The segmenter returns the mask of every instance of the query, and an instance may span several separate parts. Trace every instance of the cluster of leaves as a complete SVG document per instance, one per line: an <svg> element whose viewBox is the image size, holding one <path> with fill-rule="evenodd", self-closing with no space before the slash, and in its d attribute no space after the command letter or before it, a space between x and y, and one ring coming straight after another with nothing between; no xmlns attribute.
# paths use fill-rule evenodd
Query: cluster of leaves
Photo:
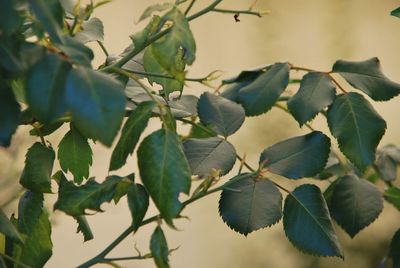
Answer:
<svg viewBox="0 0 400 268"><path fill-rule="evenodd" d="M222 0L218 0L189 17L194 0L183 13L180 6L184 1L154 5L145 10L139 21L150 20L145 28L131 36L132 44L119 56L110 57L103 44L103 25L99 19L91 17L93 10L108 1L103 1L83 7L69 0L4 0L0 5L0 145L9 147L13 133L20 124L33 126L30 134L39 138L28 150L20 182L26 190L19 201L18 218L9 218L0 210L0 231L5 237L5 250L0 255L0 266L20 264L41 268L52 255L51 226L47 212L43 205L44 195L53 192L57 183L58 198L53 207L75 218L86 242L94 237L86 218L89 211L102 212L101 204L113 201L117 203L126 195L133 223L110 246L80 267L88 267L97 263L119 260L105 257L119 242L142 226L152 222L158 222L150 241L150 253L130 259L153 258L157 267L168 267L169 248L161 226L163 220L170 228L188 204L221 190L219 209L223 221L236 232L246 235L261 228L269 227L282 219L284 232L293 245L301 251L318 256L335 256L343 258L344 254L336 234L332 219L353 238L381 214L384 199L400 210L400 188L396 187L397 166L400 162L400 151L395 145L388 145L377 151L377 147L386 129L386 122L374 109L366 95L374 101L386 101L400 94L400 85L388 79L382 72L377 58L357 62L338 60L327 73L294 66L287 62L273 64L258 69L241 72L238 76L222 82L223 92L204 92L201 96L183 95L184 81L206 83L213 75L198 79L187 79L185 69L195 61L196 44L188 22L210 11L233 12L215 8ZM266 113L275 106L285 109L300 125L310 127L310 133L278 142L261 152L258 168L253 168L240 157L228 138L239 130L246 118ZM89 176L92 159L91 141L111 146L120 130L120 135L111 155L109 170L113 172L124 166L137 147L140 184L133 173L127 176L110 175L101 184ZM329 181L330 185L323 194L315 184L303 184L290 191L282 186L270 174L280 175L282 180L308 178ZM334 152L330 137L312 128L308 123L319 114L326 117L330 132L346 159ZM92 68L93 53L84 43L97 41L108 57L98 71ZM69 129L59 144L57 152L45 138L69 123ZM305 71L297 92L291 96L286 89L296 71ZM395 267L399 262L399 230L394 236L390 251ZM152 117L161 120L160 128L139 141ZM239 173L219 186L213 186L231 172L238 159L240 163ZM159 215L144 219L151 199L159 210ZM339 75L355 90L349 93L334 78ZM181 124L191 124L189 135L178 134ZM384 181L388 187L382 195L376 181ZM146 80L151 86L155 83L163 88L157 92L147 85ZM57 157L62 170L52 170ZM191 185L195 176L200 182L193 191ZM181 193L190 195L184 202L179 199ZM174 91L180 92L177 98L170 97Z"/></svg>

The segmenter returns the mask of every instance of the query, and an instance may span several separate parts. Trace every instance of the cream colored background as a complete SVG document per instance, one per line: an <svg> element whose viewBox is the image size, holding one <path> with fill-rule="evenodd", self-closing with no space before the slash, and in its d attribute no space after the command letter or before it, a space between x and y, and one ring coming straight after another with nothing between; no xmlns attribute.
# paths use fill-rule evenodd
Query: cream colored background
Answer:
<svg viewBox="0 0 400 268"><path fill-rule="evenodd" d="M225 78L243 69L277 61L289 61L295 65L328 71L336 59L363 60L375 56L380 58L385 74L396 81L400 81L400 19L389 16L389 12L398 6L398 1L380 0L294 0L290 1L270 0L259 0L255 9L270 9L271 14L262 18L240 15L241 23L235 23L232 15L211 13L190 24L197 42L197 59L187 76L200 77L216 69L225 71ZM218 214L218 194L189 206L184 212L191 220L177 220L177 225L182 231L173 231L165 228L170 248L181 246L171 257L172 268L226 267L236 268L243 267L377 267L377 261L384 256L392 234L400 225L400 215L390 205L385 206L385 211L378 220L352 240L336 226L337 231L345 248L345 261L333 258L321 259L304 255L295 250L285 237L281 224L252 233L246 238L233 232L223 223ZM54 255L45 267L74 267L98 253L130 224L130 215L124 198L118 205L104 205L105 212L88 217L95 236L94 240L83 244L82 236L76 233L76 223L62 213L56 212L51 216L55 224L53 229ZM279 110L274 109L267 114L256 118L249 118L240 131L231 138L240 154L247 152L249 162L255 165L261 150L275 142L308 131L300 128L294 120ZM142 28L145 24L134 25L137 19L146 6L159 1L114 0L114 2L97 10L94 15L103 20L105 28L105 44L111 53L120 53L130 42L129 35ZM0 158L7 163L1 175L16 176L23 163L23 152L30 142L23 138L27 130L21 127L11 149L0 151ZM381 144L392 143L400 144L400 127L398 120L400 102L398 98L389 102L375 105L388 124L388 130ZM135 256L134 243L144 252L148 253L148 241L155 224L144 227L136 236L127 239L110 256ZM90 174L101 179L106 176L111 151L97 144L94 148L94 163ZM220 6L235 9L247 9L253 0L227 1ZM136 158L132 157L124 168L115 173L123 175L136 170ZM153 261L122 262L124 267L153 267ZM327 128L324 118L317 117L312 124L317 128L326 132ZM104 58L100 50L93 44L96 55L94 66L101 64ZM199 94L204 88L196 84L189 84L190 88L187 92ZM199 0L193 11L212 1ZM51 140L56 145L65 132L59 131L59 136ZM147 134L157 127L157 120L152 122ZM156 212L153 206L147 215L152 215ZM56 197L49 198L49 209ZM277 178L281 183L286 184L286 179ZM9 206L8 211L12 212L16 206ZM288 184L289 188L294 189L294 184Z"/></svg>

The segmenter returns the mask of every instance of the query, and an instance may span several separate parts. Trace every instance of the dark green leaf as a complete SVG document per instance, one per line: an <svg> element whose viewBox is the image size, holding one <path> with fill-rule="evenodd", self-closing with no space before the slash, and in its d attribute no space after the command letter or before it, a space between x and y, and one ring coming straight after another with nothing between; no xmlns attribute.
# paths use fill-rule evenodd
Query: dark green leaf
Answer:
<svg viewBox="0 0 400 268"><path fill-rule="evenodd" d="M11 239L16 242L22 243L22 239L18 231L15 227L10 221L1 208L0 210L0 233L4 234L6 237Z"/></svg>
<svg viewBox="0 0 400 268"><path fill-rule="evenodd" d="M363 96L357 93L351 92L351 93L339 95L329 109L327 115L328 123L331 133L338 141L340 149L353 164L362 171L369 165L373 163L375 159L375 154L376 148L386 129L386 123Z"/></svg>
<svg viewBox="0 0 400 268"><path fill-rule="evenodd" d="M392 258L393 264L393 268L399 268L400 266L400 228L394 235L391 242L390 247L389 257Z"/></svg>
<svg viewBox="0 0 400 268"><path fill-rule="evenodd" d="M124 115L126 102L122 86L118 81L104 74L99 73L87 68L78 67L71 70L67 78L66 91L66 97L67 103L72 113L74 119L74 123L84 135L100 140L105 145L110 146L114 138L118 131Z"/></svg>
<svg viewBox="0 0 400 268"><path fill-rule="evenodd" d="M59 0L33 0L29 1L31 9L32 9L33 13L40 22L45 30L47 31L54 42L58 43L62 43L62 32L61 28L63 24L63 14L64 12Z"/></svg>
<svg viewBox="0 0 400 268"><path fill-rule="evenodd" d="M145 71L151 73L155 73L160 74L166 76L170 76L169 71L163 67L155 57L153 53L153 50L151 46L145 49L143 60ZM152 76L148 76L149 83L157 83L162 86L164 91L167 96L172 92L177 91L182 91L183 87L183 79L180 80L162 77ZM184 66L182 65L179 71L183 74Z"/></svg>
<svg viewBox="0 0 400 268"><path fill-rule="evenodd" d="M328 159L330 151L330 139L321 132L315 131L305 135L292 138L278 143L264 150L260 157L259 163L263 168L267 168L269 171L292 179L296 179L304 177L311 177L315 175L323 169Z"/></svg>
<svg viewBox="0 0 400 268"><path fill-rule="evenodd" d="M146 188L160 212L161 216L165 219L167 223L172 224L172 219L179 215L182 205L178 198L181 192L188 194L190 189L191 181L190 168L185 157L181 143L176 133L164 129L160 129L145 138L138 149L138 161L141 178Z"/></svg>
<svg viewBox="0 0 400 268"><path fill-rule="evenodd" d="M27 83L27 100L31 110L36 116L40 120L45 123L49 123L62 115L68 110L65 101L65 83L67 75L71 67L70 63L63 60L59 57L53 54L49 54L41 60L35 65L33 67L29 75Z"/></svg>
<svg viewBox="0 0 400 268"><path fill-rule="evenodd" d="M46 136L51 134L60 128L63 124L64 123L57 123L57 122L55 123L47 124L39 126L38 128L34 128L29 131L29 134L33 136L37 136L38 137L42 135L42 136Z"/></svg>
<svg viewBox="0 0 400 268"><path fill-rule="evenodd" d="M318 113L331 104L334 100L336 94L335 85L331 80L329 76L323 73L312 72L305 75L303 78L298 91L287 103L289 109L292 114L299 124L302 125L307 122L314 118Z"/></svg>
<svg viewBox="0 0 400 268"><path fill-rule="evenodd" d="M179 99L175 99L168 101L168 105L169 105L172 115L176 118L182 118L186 117L195 116L197 115L197 104L199 100L196 96L192 95L182 95Z"/></svg>
<svg viewBox="0 0 400 268"><path fill-rule="evenodd" d="M197 125L192 125L189 135L185 138L187 139L192 138L206 138L213 137L217 136L217 133L216 133L211 129L209 127L205 126L200 123L195 124ZM203 127L199 127L200 124Z"/></svg>
<svg viewBox="0 0 400 268"><path fill-rule="evenodd" d="M84 238L84 242L91 240L94 238L93 234L85 216L81 215L82 216L78 216L74 217L78 224L77 233L81 232L83 234Z"/></svg>
<svg viewBox="0 0 400 268"><path fill-rule="evenodd" d="M327 162L323 170L318 174L316 178L321 180L325 180L334 176L341 176L345 175L346 171L344 167L343 167L335 153L331 151Z"/></svg>
<svg viewBox="0 0 400 268"><path fill-rule="evenodd" d="M28 191L21 197L18 208L18 230L26 235L24 245L20 247L20 253L18 259L21 262L32 267L43 267L52 254L51 229L51 225L46 211L43 207L43 194Z"/></svg>
<svg viewBox="0 0 400 268"><path fill-rule="evenodd" d="M262 66L247 70L244 70L240 72L237 76L227 79L225 79L221 82L224 84L240 83L245 82L250 82L254 81L257 77L264 73L269 69L271 68L271 65L265 65L267 66Z"/></svg>
<svg viewBox="0 0 400 268"><path fill-rule="evenodd" d="M165 14L162 18L162 24L169 21L173 23L172 27L171 27L169 32L163 37L156 41L152 45L153 53L162 66L166 69L172 74L174 74L176 58L180 54L180 50L183 48L182 59L185 63L190 65L194 62L195 58L196 46L194 38L190 29L189 24L185 16L178 8L174 7L172 10Z"/></svg>
<svg viewBox="0 0 400 268"><path fill-rule="evenodd" d="M327 206L319 188L315 185L305 184L298 187L286 197L284 207L283 224L286 235L296 248L306 253L318 256L335 256L343 258L342 250L334 230Z"/></svg>
<svg viewBox="0 0 400 268"><path fill-rule="evenodd" d="M246 236L250 233L259 229L271 226L277 223L282 216L282 195L273 183L267 179L259 180L255 177L249 177L238 181L231 184L222 191L219 203L219 209L221 217L228 226L234 230Z"/></svg>
<svg viewBox="0 0 400 268"><path fill-rule="evenodd" d="M383 195L385 200L393 205L400 211L400 189L396 187L392 186L386 190L385 191Z"/></svg>
<svg viewBox="0 0 400 268"><path fill-rule="evenodd" d="M243 123L245 118L245 111L241 105L229 100L219 96L206 92L200 96L198 104L198 113L202 124L209 126L217 133L226 137L231 135L239 129Z"/></svg>
<svg viewBox="0 0 400 268"><path fill-rule="evenodd" d="M212 138L198 139L188 139L183 143L184 149L185 154L190 166L193 175L207 176L213 174L213 170L217 171L218 169L220 175L224 175L228 173L233 167L236 160L236 151L232 144L225 140L221 138L217 137L210 137Z"/></svg>
<svg viewBox="0 0 400 268"><path fill-rule="evenodd" d="M340 180L336 185L331 199L329 208L333 218L352 238L359 232L373 222L380 214L383 208L383 202L381 194L375 185L363 179L360 179L354 175L348 175L341 178Z"/></svg>
<svg viewBox="0 0 400 268"><path fill-rule="evenodd" d="M74 38L80 42L85 43L94 41L98 41L103 42L104 40L104 29L102 21L96 17L92 18L87 21L83 22L82 27L81 25L82 30L77 33L76 34Z"/></svg>
<svg viewBox="0 0 400 268"><path fill-rule="evenodd" d="M150 245L150 249L155 263L158 268L168 268L169 266L169 261L168 259L169 251L166 239L162 230L160 226L157 226L153 233L151 237Z"/></svg>
<svg viewBox="0 0 400 268"><path fill-rule="evenodd" d="M368 95L373 99L377 101L385 101L390 99L396 96L400 93L400 84L394 82L388 79L382 72L380 68L380 62L378 58L372 58L364 61L354 62L340 60L336 61L331 71L338 73L349 83L355 88L360 89Z"/></svg>
<svg viewBox="0 0 400 268"><path fill-rule="evenodd" d="M94 56L93 51L89 48L80 42L72 38L73 37L66 36L63 43L59 45L58 44L58 48L62 50L70 59L77 63L89 68L91 68L91 61L93 60Z"/></svg>
<svg viewBox="0 0 400 268"><path fill-rule="evenodd" d="M128 203L132 218L132 224L135 228L136 231L140 226L147 211L149 204L149 196L146 190L143 185L137 184L133 184L129 187L127 195Z"/></svg>
<svg viewBox="0 0 400 268"><path fill-rule="evenodd" d="M26 239L23 247L21 253L19 260L23 263L32 267L43 267L52 255L52 247L53 247L51 239L51 224L48 218L48 213L43 209L32 231Z"/></svg>
<svg viewBox="0 0 400 268"><path fill-rule="evenodd" d="M135 109L129 117L124 126L122 130L120 138L112 154L111 159L110 166L109 170L115 170L123 166L126 162L128 155L132 154L140 137L140 136L147 126L149 119L150 119L152 110L155 105L155 102L143 102Z"/></svg>
<svg viewBox="0 0 400 268"><path fill-rule="evenodd" d="M144 20L149 17L155 12L161 12L169 8L173 7L173 4L171 3L164 3L160 4L155 4L150 6L146 8L140 17L138 21L139 22L143 20Z"/></svg>
<svg viewBox="0 0 400 268"><path fill-rule="evenodd" d="M117 183L114 194L113 199L115 204L117 204L120 200L121 198L127 194L129 189L134 181L134 172L133 174L125 177ZM129 176L133 176L133 179L130 179Z"/></svg>
<svg viewBox="0 0 400 268"><path fill-rule="evenodd" d="M79 187L74 185L72 182L68 181L63 177L60 182L58 199L53 208L63 211L67 214L73 216L77 216L86 214L86 210L90 210L102 212L100 207L102 203L111 201L115 193L116 186L121 179L120 177L114 176L109 176L103 183L99 184L92 178L88 180L85 184Z"/></svg>
<svg viewBox="0 0 400 268"><path fill-rule="evenodd" d="M18 12L18 8L14 0L4 0L0 2L0 30L4 35L8 36L18 30L18 29L21 25L23 21L20 15L20 12Z"/></svg>
<svg viewBox="0 0 400 268"><path fill-rule="evenodd" d="M51 193L51 174L53 167L55 157L55 153L52 149L45 146L38 142L36 142L33 146L29 148L26 155L25 166L21 176L20 183L26 188L36 192Z"/></svg>
<svg viewBox="0 0 400 268"><path fill-rule="evenodd" d="M400 19L400 7L397 8L391 11L390 15L397 17L399 17Z"/></svg>
<svg viewBox="0 0 400 268"><path fill-rule="evenodd" d="M19 124L19 120L21 112L20 111L20 106L16 100L14 95L11 90L4 81L0 81L0 146L6 147L10 145L12 133L13 134L17 128Z"/></svg>
<svg viewBox="0 0 400 268"><path fill-rule="evenodd" d="M32 233L39 218L42 212L43 208L43 203L44 199L42 193L27 191L21 196L19 203L18 210L18 227L19 231L25 234L29 234Z"/></svg>
<svg viewBox="0 0 400 268"><path fill-rule="evenodd" d="M74 177L74 181L79 184L82 183L83 179L89 177L89 169L92 164L92 151L87 139L74 127L71 124L71 129L66 134L60 142L58 149L58 157L61 167L64 172L68 172L68 170L72 173Z"/></svg>
<svg viewBox="0 0 400 268"><path fill-rule="evenodd" d="M276 63L267 71L259 76L258 78L248 85L240 89L239 93L238 100L243 106L248 116L253 116L262 114L268 111L273 106L287 86L289 81L289 67L288 63Z"/></svg>

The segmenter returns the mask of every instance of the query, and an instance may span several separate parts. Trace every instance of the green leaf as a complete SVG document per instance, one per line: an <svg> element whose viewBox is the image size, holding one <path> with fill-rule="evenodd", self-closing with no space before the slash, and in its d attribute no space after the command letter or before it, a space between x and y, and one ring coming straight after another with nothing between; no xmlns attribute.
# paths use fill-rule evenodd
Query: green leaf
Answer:
<svg viewBox="0 0 400 268"><path fill-rule="evenodd" d="M20 183L26 188L31 190L35 192L51 193L51 174L53 167L55 157L55 153L52 149L45 146L38 142L35 142L33 146L29 148L26 155L25 166L21 176Z"/></svg>
<svg viewBox="0 0 400 268"><path fill-rule="evenodd" d="M243 123L245 119L245 111L241 105L229 100L219 96L212 94L206 91L200 98L198 104L198 113L202 124L209 126L217 133L226 137L233 134L240 128Z"/></svg>
<svg viewBox="0 0 400 268"><path fill-rule="evenodd" d="M0 233L4 234L7 238L9 238L14 241L20 243L22 243L22 239L18 231L15 227L10 221L1 208L0 211Z"/></svg>
<svg viewBox="0 0 400 268"><path fill-rule="evenodd" d="M48 218L48 214L43 207L43 194L28 191L21 197L18 208L18 230L26 235L24 244L20 249L20 253L18 260L27 265L34 267L43 267L44 265L52 255L51 228L50 222Z"/></svg>
<svg viewBox="0 0 400 268"><path fill-rule="evenodd" d="M286 197L284 207L283 223L286 236L293 244L297 248L301 251L310 254L318 256L335 256L343 258L342 250L334 230L327 206L320 190L316 185L304 184L297 188Z"/></svg>
<svg viewBox="0 0 400 268"><path fill-rule="evenodd" d="M59 0L33 0L29 2L30 6L34 14L43 27L49 34L53 41L57 43L62 43L62 32L61 28L63 25L63 16L64 12Z"/></svg>
<svg viewBox="0 0 400 268"><path fill-rule="evenodd" d="M189 26L189 24L185 16L178 8L174 7L172 10L165 14L162 18L162 25L169 21L173 23L173 24L168 33L164 36L156 41L152 45L153 53L162 66L166 69L172 74L174 74L176 58L177 55L182 54L182 58L183 62L190 65L194 62L195 58L196 46L194 38ZM182 48L183 53L179 52Z"/></svg>
<svg viewBox="0 0 400 268"><path fill-rule="evenodd" d="M239 93L238 100L243 106L248 116L253 116L262 114L268 111L273 106L287 86L289 81L289 67L288 63L277 63L273 65L265 73L261 74L258 78L248 85L240 89Z"/></svg>
<svg viewBox="0 0 400 268"><path fill-rule="evenodd" d="M19 202L18 211L18 229L21 233L28 234L32 233L39 218L42 212L43 208L43 204L44 198L42 193L39 193L30 191L26 191L21 197Z"/></svg>
<svg viewBox="0 0 400 268"><path fill-rule="evenodd" d="M148 208L149 204L149 196L144 186L139 184L133 184L129 187L128 191L127 196L128 203L132 218L132 224L135 228L136 231L140 226L144 218Z"/></svg>
<svg viewBox="0 0 400 268"><path fill-rule="evenodd" d="M321 111L326 107L330 105L334 101L336 93L335 85L332 81L329 76L323 73L313 72L306 74L303 78L298 91L293 97L291 97L287 103L289 110L296 120L301 125L311 120Z"/></svg>
<svg viewBox="0 0 400 268"><path fill-rule="evenodd" d="M400 229L398 230L397 230L393 237L391 241L390 248L389 257L392 258L393 264L393 268L399 268L400 266Z"/></svg>
<svg viewBox="0 0 400 268"><path fill-rule="evenodd" d="M115 193L116 186L121 179L119 176L109 176L104 182L100 184L95 181L94 178L89 179L85 184L79 187L74 185L72 182L66 180L63 176L60 182L58 199L54 205L54 209L60 210L71 216L77 216L86 214L86 210L90 210L102 212L100 206L105 202L109 202L112 200Z"/></svg>
<svg viewBox="0 0 400 268"><path fill-rule="evenodd" d="M117 204L120 200L121 198L127 194L129 189L134 181L134 173L130 175L125 177L117 183L114 194L113 199L115 204ZM132 180L128 177L133 175L133 179Z"/></svg>
<svg viewBox="0 0 400 268"><path fill-rule="evenodd" d="M0 2L0 27L2 34L3 32L5 36L8 36L18 30L18 29L21 25L23 21L18 10L18 5L17 7L16 1L10 0L4 0Z"/></svg>
<svg viewBox="0 0 400 268"><path fill-rule="evenodd" d="M58 48L62 50L70 59L77 63L86 67L91 68L91 61L93 60L94 56L93 51L89 48L80 42L72 38L73 37L66 36L63 43L58 45Z"/></svg>
<svg viewBox="0 0 400 268"><path fill-rule="evenodd" d="M52 255L52 247L53 247L51 239L51 224L48 217L48 213L43 209L32 231L28 236L25 241L19 260L23 263L32 267L43 267Z"/></svg>
<svg viewBox="0 0 400 268"><path fill-rule="evenodd" d="M382 72L380 67L380 63L379 59L375 57L364 61L355 62L340 60L336 61L332 69L332 72L338 73L350 84L355 88L361 90L368 95L373 99L377 101L385 101L390 99L400 94L400 84L394 82L388 79Z"/></svg>
<svg viewBox="0 0 400 268"><path fill-rule="evenodd" d="M314 131L306 135L295 137L278 143L264 150L260 157L259 164L264 168L268 169L268 171L284 176L291 179L296 179L304 177L310 177L314 176L322 170L327 162L330 151L330 139L320 131Z"/></svg>
<svg viewBox="0 0 400 268"><path fill-rule="evenodd" d="M168 224L172 224L172 219L179 215L182 205L178 198L181 192L188 194L190 190L191 181L190 168L188 163L185 157L181 143L176 133L165 129L160 129L145 138L138 149L138 162L141 178L145 186L158 209L161 215Z"/></svg>
<svg viewBox="0 0 400 268"><path fill-rule="evenodd" d="M374 184L371 183L354 175L349 175L342 177L335 187L331 199L329 209L334 220L352 237L353 237L370 224L379 216L383 208L383 202L381 194Z"/></svg>
<svg viewBox="0 0 400 268"><path fill-rule="evenodd" d="M132 112L122 129L121 135L119 140L112 154L111 159L110 166L109 170L115 170L123 166L126 162L127 157L132 154L139 140L140 136L147 126L147 125L152 113L152 109L154 108L155 104L154 102L143 102Z"/></svg>
<svg viewBox="0 0 400 268"><path fill-rule="evenodd" d="M236 151L232 144L225 140L221 138L217 137L210 137L212 138L198 139L188 139L183 143L184 151L193 175L207 176L213 174L213 170L219 170L219 175L224 175L228 173L233 167L235 163L236 159Z"/></svg>
<svg viewBox="0 0 400 268"><path fill-rule="evenodd" d="M338 141L340 149L349 160L353 163L362 171L366 169L366 167L374 162L376 148L386 129L386 123L367 100L362 95L352 92L351 93L339 95L328 110L327 119L330 130L332 134Z"/></svg>
<svg viewBox="0 0 400 268"><path fill-rule="evenodd" d="M104 28L103 24L101 20L95 17L91 18L87 21L83 22L82 27L81 25L82 30L76 33L77 34L73 37L77 40L82 43L86 43L94 41L98 41L103 42L104 40Z"/></svg>
<svg viewBox="0 0 400 268"><path fill-rule="evenodd" d="M81 232L83 234L84 238L84 242L91 240L95 237L94 236L89 225L85 216L81 215L82 216L78 216L74 217L78 224L77 233Z"/></svg>
<svg viewBox="0 0 400 268"><path fill-rule="evenodd" d="M191 95L183 95L179 97L181 98L169 100L168 105L170 108L172 115L176 118L182 118L186 117L197 116L197 104L199 100L197 96Z"/></svg>
<svg viewBox="0 0 400 268"><path fill-rule="evenodd" d="M201 124L202 123L197 123L196 125L192 125L189 135L186 137L185 137L186 139L195 138L200 138L198 139L204 138L215 137L218 135L213 130L208 127ZM205 131L204 128L208 130L209 131ZM198 127L201 125L203 127Z"/></svg>
<svg viewBox="0 0 400 268"><path fill-rule="evenodd" d="M400 7L397 8L391 11L390 15L397 17L399 17L400 19Z"/></svg>
<svg viewBox="0 0 400 268"><path fill-rule="evenodd" d="M143 60L145 71L151 73L155 73L160 74L166 76L170 76L169 71L162 66L155 57L153 53L153 48L150 46L145 49ZM177 91L182 91L183 87L183 80L180 80L162 77L152 76L147 77L150 83L156 83L162 86L164 91L167 96L172 92ZM184 67L183 65L179 69L183 76Z"/></svg>
<svg viewBox="0 0 400 268"><path fill-rule="evenodd" d="M396 187L392 186L385 190L384 194L383 195L385 200L393 205L400 211L400 189Z"/></svg>
<svg viewBox="0 0 400 268"><path fill-rule="evenodd" d="M219 211L222 218L227 225L234 230L246 236L250 233L261 228L269 227L277 223L282 216L282 195L276 187L271 181L263 179L261 180L253 176L247 178L234 182L222 191L219 203Z"/></svg>
<svg viewBox="0 0 400 268"><path fill-rule="evenodd" d="M71 70L68 76L66 86L66 101L73 115L74 123L82 133L86 136L100 140L105 145L110 146L114 138L118 131L124 115L126 102L122 86L118 81L104 74L99 73L87 68L78 67Z"/></svg>
<svg viewBox="0 0 400 268"><path fill-rule="evenodd" d="M37 63L37 64L33 66L29 74L27 84L27 100L30 108L37 118L44 123L49 123L64 114L67 110L65 99L65 83L68 72L71 68L71 64L61 59L60 57L53 54L49 54Z"/></svg>
<svg viewBox="0 0 400 268"><path fill-rule="evenodd" d="M31 129L29 132L30 135L38 137L42 136L46 136L51 134L53 133L60 128L63 124L64 123L60 123L56 122L55 123L40 125L39 127Z"/></svg>
<svg viewBox="0 0 400 268"><path fill-rule="evenodd" d="M378 155L377 159L375 163L379 173L381 179L385 181L395 181L397 177L397 165L400 164L400 149L396 147L396 146L392 144L387 144L389 145L386 145L382 148L378 150Z"/></svg>
<svg viewBox="0 0 400 268"><path fill-rule="evenodd" d="M162 230L160 226L158 225L154 231L151 237L150 244L150 249L155 263L158 268L168 268L169 266L169 261L168 259L169 251L166 239Z"/></svg>
<svg viewBox="0 0 400 268"><path fill-rule="evenodd" d="M64 172L70 171L74 177L74 181L79 184L82 183L83 179L89 177L89 169L92 164L92 151L87 139L74 127L71 124L71 129L66 134L60 142L58 149L58 157L61 167Z"/></svg>
<svg viewBox="0 0 400 268"><path fill-rule="evenodd" d="M151 16L154 12L161 12L169 8L173 7L173 4L171 3L165 3L159 4L159 3L150 6L146 8L140 17L138 21L139 22L146 19Z"/></svg>
<svg viewBox="0 0 400 268"><path fill-rule="evenodd" d="M16 100L14 95L11 90L4 81L0 81L0 146L7 147L9 146L11 141L11 137L16 130L19 124L19 119L21 114L20 110L20 106Z"/></svg>
<svg viewBox="0 0 400 268"><path fill-rule="evenodd" d="M150 37L156 33L160 28L162 26L161 22L161 18L158 16L153 16L153 17L146 27L142 30L133 34L130 37L134 44L134 48L132 49L138 49L142 50L145 48L148 41Z"/></svg>

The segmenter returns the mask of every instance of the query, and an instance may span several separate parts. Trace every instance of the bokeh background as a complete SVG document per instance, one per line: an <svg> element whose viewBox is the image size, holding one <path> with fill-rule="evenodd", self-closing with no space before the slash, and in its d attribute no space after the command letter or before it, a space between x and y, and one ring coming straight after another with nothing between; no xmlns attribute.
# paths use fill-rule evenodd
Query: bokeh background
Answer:
<svg viewBox="0 0 400 268"><path fill-rule="evenodd" d="M192 22L191 27L197 43L197 60L189 69L188 77L202 77L214 70L222 70L226 78L248 68L280 61L288 61L296 65L324 71L328 71L337 59L363 60L376 56L381 60L384 73L393 80L400 82L400 19L390 16L389 12L398 6L399 1L381 0L293 0L289 1L273 0L259 0L254 8L258 10L271 10L270 14L262 18L241 15L238 24L230 14L210 13ZM177 220L178 232L164 227L170 248L181 247L171 255L171 266L176 268L225 267L235 268L246 267L275 267L279 268L294 267L378 267L381 260L386 256L391 237L400 226L400 213L387 203L379 219L352 239L337 226L336 230L344 247L345 261L335 258L317 258L300 253L287 241L280 223L270 228L260 230L245 237L234 232L223 223L218 214L218 193L191 205L183 212L190 220ZM131 220L126 200L122 199L118 205L110 204L103 205L104 212L88 217L95 239L84 244L82 234L76 234L76 223L69 217L59 212L52 213L54 253L46 267L74 267L91 258L106 246L129 225ZM307 133L307 129L300 129L293 118L274 108L266 114L255 118L248 118L241 130L230 139L240 154L246 153L248 162L256 166L260 152L266 147L278 141L297 135ZM105 45L110 52L118 54L130 44L129 35L144 27L145 23L135 24L145 7L159 1L131 0L114 0L113 2L96 10L94 15L103 21L105 28ZM0 148L0 204L19 193L18 182L26 150L35 139L27 137L28 128L21 127L13 139L13 145L7 149ZM388 129L380 145L391 143L400 145L400 125L398 119L400 108L400 97L388 102L373 105L387 121ZM149 252L149 239L155 226L151 224L146 226L136 235L125 240L110 256L136 256L135 245L144 253ZM107 176L111 150L99 145L93 145L94 154L91 175L101 180ZM255 0L226 1L220 7L232 9L247 9ZM152 260L122 262L122 267L154 267ZM127 165L115 173L123 175L136 171L136 157L131 157ZM185 93L200 95L203 90L211 90L195 83L189 83ZM325 118L318 117L311 123L315 128L328 133ZM92 47L96 55L94 66L100 65L105 58L95 43ZM48 140L56 145L67 130L63 128ZM277 180L292 190L296 183L276 176ZM4 209L9 213L16 211L17 202L9 202ZM212 1L198 0L193 11L205 6ZM157 127L158 121L154 119L146 131L147 135ZM46 198L50 211L56 195ZM310 180L301 180L300 182L317 183L323 190L327 185ZM151 207L147 215L156 214L155 208Z"/></svg>

